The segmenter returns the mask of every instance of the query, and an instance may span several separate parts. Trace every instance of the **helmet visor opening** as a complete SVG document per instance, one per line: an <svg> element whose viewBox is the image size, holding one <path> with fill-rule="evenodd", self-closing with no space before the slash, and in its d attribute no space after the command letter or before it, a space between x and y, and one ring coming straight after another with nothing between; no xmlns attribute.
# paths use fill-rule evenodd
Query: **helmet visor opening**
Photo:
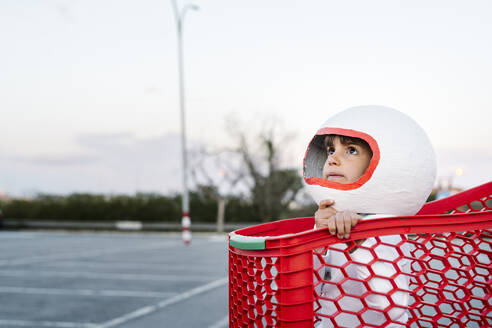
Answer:
<svg viewBox="0 0 492 328"><path fill-rule="evenodd" d="M303 174L305 182L312 185L319 185L325 187L343 190L357 189L367 182L371 177L379 162L380 156L379 148L377 142L369 135L359 131L337 128L322 128L317 133L308 146L304 160L303 170ZM362 139L368 144L372 154L369 164L362 175L355 182L345 183L327 180L323 176L323 168L328 157L325 142L325 137L330 134L344 136L354 138Z"/></svg>

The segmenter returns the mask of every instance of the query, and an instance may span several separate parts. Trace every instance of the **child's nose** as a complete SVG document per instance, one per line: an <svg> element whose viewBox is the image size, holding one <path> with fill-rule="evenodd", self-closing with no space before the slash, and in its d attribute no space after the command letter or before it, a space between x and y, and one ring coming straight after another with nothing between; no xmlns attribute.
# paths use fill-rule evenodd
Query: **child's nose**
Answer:
<svg viewBox="0 0 492 328"><path fill-rule="evenodd" d="M339 159L337 154L335 153L328 156L328 163L331 165L335 165L339 164Z"/></svg>

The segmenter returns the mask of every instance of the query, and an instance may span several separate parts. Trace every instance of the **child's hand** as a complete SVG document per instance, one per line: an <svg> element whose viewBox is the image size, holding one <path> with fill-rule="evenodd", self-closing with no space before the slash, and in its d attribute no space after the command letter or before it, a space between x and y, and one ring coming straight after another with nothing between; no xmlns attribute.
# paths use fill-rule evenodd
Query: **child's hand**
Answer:
<svg viewBox="0 0 492 328"><path fill-rule="evenodd" d="M339 212L333 207L334 201L330 200L325 200L320 202L318 211L316 211L315 216L316 227L319 228L328 227L329 231L333 235L337 234L338 238L349 238L351 229L356 225L361 216L353 212L345 211Z"/></svg>
<svg viewBox="0 0 492 328"><path fill-rule="evenodd" d="M316 228L321 228L328 227L328 222L331 217L335 215L338 211L331 205L335 204L333 200L322 200L319 205L319 207L314 216L315 218Z"/></svg>
<svg viewBox="0 0 492 328"><path fill-rule="evenodd" d="M333 235L337 234L338 238L342 239L343 238L349 238L351 229L353 228L362 217L356 213L348 211L341 211L343 212L338 212L328 220L328 227L331 234Z"/></svg>

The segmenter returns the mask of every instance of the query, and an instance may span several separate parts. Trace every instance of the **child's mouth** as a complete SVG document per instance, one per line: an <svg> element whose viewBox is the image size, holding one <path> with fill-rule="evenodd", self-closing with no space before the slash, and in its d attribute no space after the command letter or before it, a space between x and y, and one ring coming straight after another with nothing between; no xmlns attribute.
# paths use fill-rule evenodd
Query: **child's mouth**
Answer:
<svg viewBox="0 0 492 328"><path fill-rule="evenodd" d="M340 180L344 178L345 177L341 174L334 173L330 173L327 178L329 180Z"/></svg>

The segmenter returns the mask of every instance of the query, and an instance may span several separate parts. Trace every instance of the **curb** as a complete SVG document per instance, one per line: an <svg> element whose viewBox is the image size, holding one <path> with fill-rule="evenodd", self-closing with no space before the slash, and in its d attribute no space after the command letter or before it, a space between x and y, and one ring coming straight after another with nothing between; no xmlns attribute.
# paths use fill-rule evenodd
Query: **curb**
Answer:
<svg viewBox="0 0 492 328"><path fill-rule="evenodd" d="M133 221L129 220L115 221L61 221L39 220L13 219L0 219L0 228L7 230L29 229L70 230L107 230L130 231L181 231L182 228L180 223L152 222ZM190 230L194 231L213 232L217 231L217 224L213 223L193 223ZM229 223L224 224L224 232L230 232L239 229L257 224L252 222L250 223Z"/></svg>

